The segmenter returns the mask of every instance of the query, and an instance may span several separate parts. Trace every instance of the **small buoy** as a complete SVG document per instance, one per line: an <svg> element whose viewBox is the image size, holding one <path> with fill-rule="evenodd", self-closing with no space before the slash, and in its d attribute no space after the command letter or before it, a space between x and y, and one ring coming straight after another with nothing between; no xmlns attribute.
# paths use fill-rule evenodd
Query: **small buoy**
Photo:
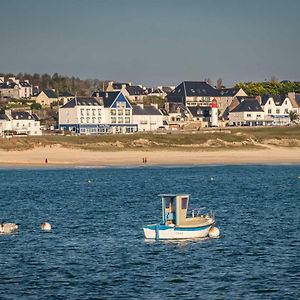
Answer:
<svg viewBox="0 0 300 300"><path fill-rule="evenodd" d="M209 179L212 181L215 179L212 177Z"/></svg>
<svg viewBox="0 0 300 300"><path fill-rule="evenodd" d="M51 231L51 224L47 222L43 222L45 223L41 223L40 228L42 231Z"/></svg>
<svg viewBox="0 0 300 300"><path fill-rule="evenodd" d="M220 234L220 232L218 228L216 227L212 227L209 231L209 237L212 238L218 238Z"/></svg>
<svg viewBox="0 0 300 300"><path fill-rule="evenodd" d="M93 181L89 180L88 179L88 183L91 183Z"/></svg>
<svg viewBox="0 0 300 300"><path fill-rule="evenodd" d="M0 234L10 234L14 232L18 229L18 224L14 223L1 223L0 226Z"/></svg>
<svg viewBox="0 0 300 300"><path fill-rule="evenodd" d="M298 179L300 179L300 176L298 176Z"/></svg>

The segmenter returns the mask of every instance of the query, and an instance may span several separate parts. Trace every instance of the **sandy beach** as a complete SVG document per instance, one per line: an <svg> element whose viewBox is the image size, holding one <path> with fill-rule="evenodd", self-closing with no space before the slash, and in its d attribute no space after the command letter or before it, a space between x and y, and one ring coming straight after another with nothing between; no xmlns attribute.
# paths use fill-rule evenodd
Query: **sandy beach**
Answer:
<svg viewBox="0 0 300 300"><path fill-rule="evenodd" d="M53 166L125 166L135 166L142 165L142 158L147 157L147 165L191 165L214 164L281 164L300 163L300 148L285 147L270 147L260 150L229 150L207 151L190 151L192 152L183 151L124 151L102 152L90 151L78 149L71 149L59 147L40 147L32 150L22 151L0 151L0 166L5 167L27 167L34 166L38 167ZM47 158L47 164L44 162Z"/></svg>

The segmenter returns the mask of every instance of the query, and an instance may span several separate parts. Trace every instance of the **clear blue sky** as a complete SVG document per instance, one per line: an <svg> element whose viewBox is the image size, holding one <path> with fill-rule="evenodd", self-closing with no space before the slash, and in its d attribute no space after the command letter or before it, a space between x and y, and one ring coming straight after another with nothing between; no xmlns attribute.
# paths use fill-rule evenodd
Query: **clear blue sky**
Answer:
<svg viewBox="0 0 300 300"><path fill-rule="evenodd" d="M111 79L151 85L161 84L176 84L184 80L202 80L208 77L215 81L220 77L227 86L240 81L257 81L269 78L273 75L281 79L300 80L300 20L299 16L300 0L205 0L54 0L49 1L37 0L2 0L0 8L0 72L57 73L87 78Z"/></svg>

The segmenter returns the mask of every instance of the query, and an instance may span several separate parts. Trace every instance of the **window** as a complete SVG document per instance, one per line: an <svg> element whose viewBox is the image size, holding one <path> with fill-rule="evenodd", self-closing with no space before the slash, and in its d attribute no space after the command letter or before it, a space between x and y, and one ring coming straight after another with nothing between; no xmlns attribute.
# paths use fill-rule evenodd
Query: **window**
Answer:
<svg viewBox="0 0 300 300"><path fill-rule="evenodd" d="M125 108L126 105L125 102L117 102L117 107L120 108Z"/></svg>
<svg viewBox="0 0 300 300"><path fill-rule="evenodd" d="M286 115L287 113L288 115L289 111L286 107L285 112Z"/></svg>
<svg viewBox="0 0 300 300"><path fill-rule="evenodd" d="M89 117L90 111L90 109L86 109L86 113Z"/></svg>
<svg viewBox="0 0 300 300"><path fill-rule="evenodd" d="M276 114L279 114L280 113L280 109L276 109Z"/></svg>
<svg viewBox="0 0 300 300"><path fill-rule="evenodd" d="M96 113L96 109L92 109L92 114L94 117Z"/></svg>
<svg viewBox="0 0 300 300"><path fill-rule="evenodd" d="M261 117L260 113L259 115L258 113L257 117Z"/></svg>
<svg viewBox="0 0 300 300"><path fill-rule="evenodd" d="M114 124L116 123L116 117L111 117L111 123Z"/></svg>
<svg viewBox="0 0 300 300"><path fill-rule="evenodd" d="M268 109L268 114L271 114L272 112L272 110L270 109Z"/></svg>
<svg viewBox="0 0 300 300"><path fill-rule="evenodd" d="M92 119L92 123L96 123L96 118L94 116Z"/></svg>
<svg viewBox="0 0 300 300"><path fill-rule="evenodd" d="M130 110L128 109L125 110L125 115L130 115Z"/></svg>
<svg viewBox="0 0 300 300"><path fill-rule="evenodd" d="M118 115L123 115L124 111L123 113L123 109L118 109Z"/></svg>
<svg viewBox="0 0 300 300"><path fill-rule="evenodd" d="M125 122L126 124L130 123L130 117L125 117Z"/></svg>
<svg viewBox="0 0 300 300"><path fill-rule="evenodd" d="M101 109L98 109L98 113L100 116L101 112Z"/></svg>
<svg viewBox="0 0 300 300"><path fill-rule="evenodd" d="M80 112L83 117L84 114L84 109L80 109Z"/></svg>
<svg viewBox="0 0 300 300"><path fill-rule="evenodd" d="M29 121L28 126L29 127L31 127L31 123Z"/></svg>
<svg viewBox="0 0 300 300"><path fill-rule="evenodd" d="M115 109L111 109L111 115L116 115L116 110Z"/></svg>
<svg viewBox="0 0 300 300"><path fill-rule="evenodd" d="M118 123L123 123L123 117L118 117Z"/></svg>
<svg viewBox="0 0 300 300"><path fill-rule="evenodd" d="M101 117L98 117L98 123L101 123Z"/></svg>
<svg viewBox="0 0 300 300"><path fill-rule="evenodd" d="M16 123L16 127L19 127L19 123Z"/></svg>
<svg viewBox="0 0 300 300"><path fill-rule="evenodd" d="M82 116L80 119L81 124L82 123L84 123L84 118Z"/></svg>
<svg viewBox="0 0 300 300"><path fill-rule="evenodd" d="M247 117L251 117L251 114L247 114Z"/></svg>
<svg viewBox="0 0 300 300"><path fill-rule="evenodd" d="M87 123L91 122L90 121L90 117L87 117L86 120Z"/></svg>
<svg viewBox="0 0 300 300"><path fill-rule="evenodd" d="M166 208L170 208L171 200L172 199L168 198L166 200Z"/></svg>
<svg viewBox="0 0 300 300"><path fill-rule="evenodd" d="M183 209L187 209L188 202L188 198L182 198L181 201L182 199L181 204L182 202L181 208Z"/></svg>

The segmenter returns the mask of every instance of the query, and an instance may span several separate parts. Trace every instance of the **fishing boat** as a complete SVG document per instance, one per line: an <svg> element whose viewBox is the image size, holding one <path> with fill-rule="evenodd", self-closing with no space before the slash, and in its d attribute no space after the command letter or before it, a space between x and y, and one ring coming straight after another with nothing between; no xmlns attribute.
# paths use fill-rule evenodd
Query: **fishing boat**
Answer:
<svg viewBox="0 0 300 300"><path fill-rule="evenodd" d="M162 208L162 219L160 223L147 225L143 227L144 234L146 239L154 239L158 240L167 239L184 239L203 238L209 236L215 238L219 236L219 231L215 226L215 217L213 213L207 214L203 214L195 213L194 209L189 214L188 210L190 195L186 194L161 194Z"/></svg>

